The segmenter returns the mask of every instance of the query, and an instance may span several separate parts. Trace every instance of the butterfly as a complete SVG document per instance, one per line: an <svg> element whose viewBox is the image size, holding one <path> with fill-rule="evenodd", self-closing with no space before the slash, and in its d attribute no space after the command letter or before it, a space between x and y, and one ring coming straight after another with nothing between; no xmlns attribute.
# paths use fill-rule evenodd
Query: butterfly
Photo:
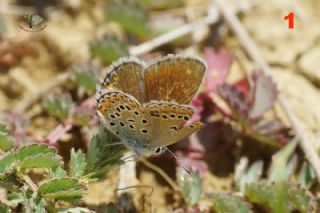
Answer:
<svg viewBox="0 0 320 213"><path fill-rule="evenodd" d="M147 63L133 57L121 58L110 66L105 76L97 86L96 101L97 113L101 123L125 145L139 155L149 151L157 152L162 152L165 147L176 143L200 129L204 124L199 121L195 121L190 124L186 125L186 123L192 116L195 110L194 108L188 105L197 91L202 81L205 72L207 68L206 63L198 57L175 55L171 54L157 60Z"/></svg>
<svg viewBox="0 0 320 213"><path fill-rule="evenodd" d="M37 32L42 30L48 25L43 25L44 18L36 14L34 14L26 13L24 17L26 19L29 29L21 25L19 25L20 28L28 32Z"/></svg>

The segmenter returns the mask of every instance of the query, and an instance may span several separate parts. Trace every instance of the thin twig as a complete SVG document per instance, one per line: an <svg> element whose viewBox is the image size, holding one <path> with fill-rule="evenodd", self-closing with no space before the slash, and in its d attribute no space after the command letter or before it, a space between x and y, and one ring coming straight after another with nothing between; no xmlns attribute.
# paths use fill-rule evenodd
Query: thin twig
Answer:
<svg viewBox="0 0 320 213"><path fill-rule="evenodd" d="M226 4L220 0L213 0L216 4L226 22L227 22L232 30L238 37L248 54L256 64L258 67L262 68L263 72L269 75L271 75L270 67L261 53L257 47L255 43L239 20L234 14L234 13L227 8ZM304 152L306 157L309 161L313 167L317 176L318 181L320 182L320 160L316 152L308 138L306 134L303 126L292 110L289 106L285 98L279 95L279 102L282 109L285 113L292 125L297 135L300 140L299 141L301 147Z"/></svg>
<svg viewBox="0 0 320 213"><path fill-rule="evenodd" d="M180 191L178 186L177 185L163 170L159 167L151 163L142 157L141 156L141 161L144 165L158 173L161 177L163 177L174 190L178 192Z"/></svg>
<svg viewBox="0 0 320 213"><path fill-rule="evenodd" d="M197 21L184 25L181 27L171 31L153 39L141 44L137 46L130 47L129 50L130 55L141 55L151 51L152 50L162 45L181 37L190 33L200 28L214 23L217 22L218 18L218 13L216 12L211 12L209 15Z"/></svg>

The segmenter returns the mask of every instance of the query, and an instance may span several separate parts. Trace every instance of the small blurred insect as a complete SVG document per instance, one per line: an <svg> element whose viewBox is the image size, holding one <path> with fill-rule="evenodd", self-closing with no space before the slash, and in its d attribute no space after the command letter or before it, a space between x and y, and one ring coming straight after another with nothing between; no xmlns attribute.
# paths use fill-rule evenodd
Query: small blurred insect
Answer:
<svg viewBox="0 0 320 213"><path fill-rule="evenodd" d="M34 14L26 13L24 17L26 20L29 28L25 27L26 26L19 25L20 28L28 32L38 32L44 29L47 25L43 24L44 18L36 14Z"/></svg>

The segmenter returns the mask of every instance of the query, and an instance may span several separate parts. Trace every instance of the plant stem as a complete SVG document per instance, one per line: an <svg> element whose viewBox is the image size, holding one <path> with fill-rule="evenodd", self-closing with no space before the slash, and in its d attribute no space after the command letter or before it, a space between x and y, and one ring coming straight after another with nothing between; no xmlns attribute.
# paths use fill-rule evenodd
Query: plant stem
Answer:
<svg viewBox="0 0 320 213"><path fill-rule="evenodd" d="M165 179L168 183L175 191L179 192L180 190L176 183L159 167L151 163L145 159L143 158L140 159L143 164L149 168L155 171L156 172Z"/></svg>

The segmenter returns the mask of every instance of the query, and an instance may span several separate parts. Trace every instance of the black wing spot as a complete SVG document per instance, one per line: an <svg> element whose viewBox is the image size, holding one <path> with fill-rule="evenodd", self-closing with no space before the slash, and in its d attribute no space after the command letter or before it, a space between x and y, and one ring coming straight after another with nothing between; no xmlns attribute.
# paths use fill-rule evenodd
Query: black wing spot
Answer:
<svg viewBox="0 0 320 213"><path fill-rule="evenodd" d="M122 122L119 122L120 126L123 127L126 125Z"/></svg>
<svg viewBox="0 0 320 213"><path fill-rule="evenodd" d="M192 128L196 127L193 125L188 126L191 128Z"/></svg>
<svg viewBox="0 0 320 213"><path fill-rule="evenodd" d="M130 122L135 123L135 120L133 119L129 119L126 121Z"/></svg>
<svg viewBox="0 0 320 213"><path fill-rule="evenodd" d="M183 118L185 121L189 120L189 117L188 116L184 116Z"/></svg>
<svg viewBox="0 0 320 213"><path fill-rule="evenodd" d="M138 116L141 114L137 111L134 111L134 114Z"/></svg>
<svg viewBox="0 0 320 213"><path fill-rule="evenodd" d="M110 114L109 117L113 119L116 118L114 114Z"/></svg>
<svg viewBox="0 0 320 213"><path fill-rule="evenodd" d="M178 127L176 126L170 126L169 128L176 131L178 130Z"/></svg>
<svg viewBox="0 0 320 213"><path fill-rule="evenodd" d="M125 110L125 107L122 105L120 105L121 110Z"/></svg>
<svg viewBox="0 0 320 213"><path fill-rule="evenodd" d="M119 117L120 117L120 114L117 112L115 112L115 115Z"/></svg>
<svg viewBox="0 0 320 213"><path fill-rule="evenodd" d="M125 106L128 111L129 111L133 110L127 105Z"/></svg>
<svg viewBox="0 0 320 213"><path fill-rule="evenodd" d="M109 122L110 126L115 126L116 124L117 123L111 122Z"/></svg>
<svg viewBox="0 0 320 213"><path fill-rule="evenodd" d="M121 109L118 107L116 107L116 110L119 112L121 112Z"/></svg>
<svg viewBox="0 0 320 213"><path fill-rule="evenodd" d="M166 114L162 114L162 118L164 119L168 119L168 115Z"/></svg>
<svg viewBox="0 0 320 213"><path fill-rule="evenodd" d="M147 124L148 123L147 119L144 118L140 121L144 124Z"/></svg>
<svg viewBox="0 0 320 213"><path fill-rule="evenodd" d="M142 129L141 132L145 134L149 133L148 132L146 129Z"/></svg>
<svg viewBox="0 0 320 213"><path fill-rule="evenodd" d="M130 124L129 127L131 129L135 130L135 129L134 125Z"/></svg>
<svg viewBox="0 0 320 213"><path fill-rule="evenodd" d="M175 114L171 113L170 116L170 118L174 119L176 116Z"/></svg>
<svg viewBox="0 0 320 213"><path fill-rule="evenodd" d="M183 116L182 115L178 115L178 119L183 119Z"/></svg>

